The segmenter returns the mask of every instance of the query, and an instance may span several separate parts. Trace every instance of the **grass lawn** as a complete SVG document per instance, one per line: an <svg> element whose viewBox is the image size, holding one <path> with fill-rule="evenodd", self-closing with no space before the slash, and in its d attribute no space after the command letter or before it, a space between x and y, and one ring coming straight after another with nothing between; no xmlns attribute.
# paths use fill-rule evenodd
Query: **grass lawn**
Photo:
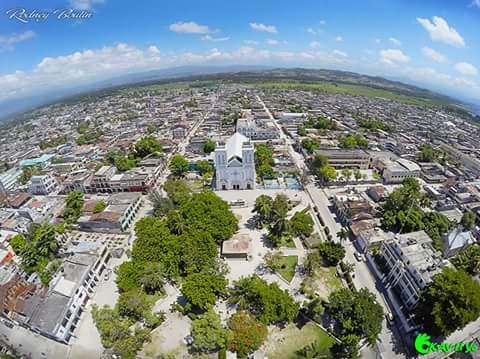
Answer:
<svg viewBox="0 0 480 359"><path fill-rule="evenodd" d="M266 342L262 348L264 351L264 355L269 358L282 359L295 359L303 358L296 353L296 352L308 345L317 342L327 355L329 347L334 343L334 339L319 327L310 322L306 324L300 329L294 324L291 324L282 330L276 327L273 328L270 332Z"/></svg>
<svg viewBox="0 0 480 359"><path fill-rule="evenodd" d="M287 282L291 282L295 274L295 269L298 261L298 257L296 256L282 256L276 263L279 268L277 271L279 275L283 277Z"/></svg>
<svg viewBox="0 0 480 359"><path fill-rule="evenodd" d="M336 267L325 267L318 264L313 272L309 277L305 278L302 284L303 290L305 294L309 297L314 297L316 294L323 299L327 299L330 294L334 291L343 287L343 284L340 278L336 275Z"/></svg>

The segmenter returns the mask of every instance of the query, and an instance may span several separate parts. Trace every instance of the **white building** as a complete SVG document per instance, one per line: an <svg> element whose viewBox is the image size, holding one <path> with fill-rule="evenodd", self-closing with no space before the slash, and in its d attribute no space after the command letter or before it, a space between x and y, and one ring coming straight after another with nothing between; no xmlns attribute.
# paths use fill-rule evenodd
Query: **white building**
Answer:
<svg viewBox="0 0 480 359"><path fill-rule="evenodd" d="M407 178L416 178L420 177L421 169L417 164L411 161L404 159L399 159L394 162L390 161L386 163L385 168L383 174L384 179L386 183L401 183Z"/></svg>
<svg viewBox="0 0 480 359"><path fill-rule="evenodd" d="M242 189L254 189L256 178L254 155L254 147L247 137L237 132L227 140L226 144L218 144L215 150L216 184L217 190Z"/></svg>
<svg viewBox="0 0 480 359"><path fill-rule="evenodd" d="M266 120L256 120L250 117L246 118L242 118L237 120L236 128L239 133L252 140L268 140L278 138L279 134L277 129L272 121Z"/></svg>
<svg viewBox="0 0 480 359"><path fill-rule="evenodd" d="M35 195L47 195L59 189L58 183L54 177L50 175L41 175L39 176L32 176L29 187L29 192Z"/></svg>

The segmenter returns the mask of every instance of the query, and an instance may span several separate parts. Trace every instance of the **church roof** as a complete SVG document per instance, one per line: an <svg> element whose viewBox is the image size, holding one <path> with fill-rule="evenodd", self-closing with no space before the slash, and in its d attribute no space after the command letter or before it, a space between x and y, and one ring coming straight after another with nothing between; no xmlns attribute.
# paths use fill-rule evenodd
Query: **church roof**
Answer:
<svg viewBox="0 0 480 359"><path fill-rule="evenodd" d="M236 156L242 159L242 146L244 142L249 142L248 138L241 134L237 132L233 135L233 136L228 139L226 143L226 148L227 156L228 160L233 157Z"/></svg>

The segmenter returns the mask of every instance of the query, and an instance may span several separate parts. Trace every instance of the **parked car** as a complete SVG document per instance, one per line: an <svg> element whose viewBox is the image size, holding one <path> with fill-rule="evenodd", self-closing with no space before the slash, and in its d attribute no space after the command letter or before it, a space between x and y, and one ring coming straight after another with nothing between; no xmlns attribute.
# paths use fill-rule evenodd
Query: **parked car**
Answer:
<svg viewBox="0 0 480 359"><path fill-rule="evenodd" d="M363 257L359 252L355 252L354 255L358 262L359 260L359 262L363 261Z"/></svg>

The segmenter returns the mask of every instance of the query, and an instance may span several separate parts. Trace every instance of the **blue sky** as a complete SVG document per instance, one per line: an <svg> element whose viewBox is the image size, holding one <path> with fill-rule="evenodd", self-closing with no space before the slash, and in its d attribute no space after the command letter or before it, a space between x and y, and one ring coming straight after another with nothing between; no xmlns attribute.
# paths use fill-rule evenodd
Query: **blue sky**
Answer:
<svg viewBox="0 0 480 359"><path fill-rule="evenodd" d="M249 1L174 1L80 0L31 1L3 0L0 5L0 102L32 95L41 95L44 91L75 87L128 73L186 65L247 64L341 69L402 80L455 96L480 101L480 0L373 0L331 1L327 0L295 1ZM57 19L53 12L58 9L72 9L88 11L93 15L88 19ZM51 13L46 20L40 21L30 18L20 21L22 8L29 14L34 10Z"/></svg>

